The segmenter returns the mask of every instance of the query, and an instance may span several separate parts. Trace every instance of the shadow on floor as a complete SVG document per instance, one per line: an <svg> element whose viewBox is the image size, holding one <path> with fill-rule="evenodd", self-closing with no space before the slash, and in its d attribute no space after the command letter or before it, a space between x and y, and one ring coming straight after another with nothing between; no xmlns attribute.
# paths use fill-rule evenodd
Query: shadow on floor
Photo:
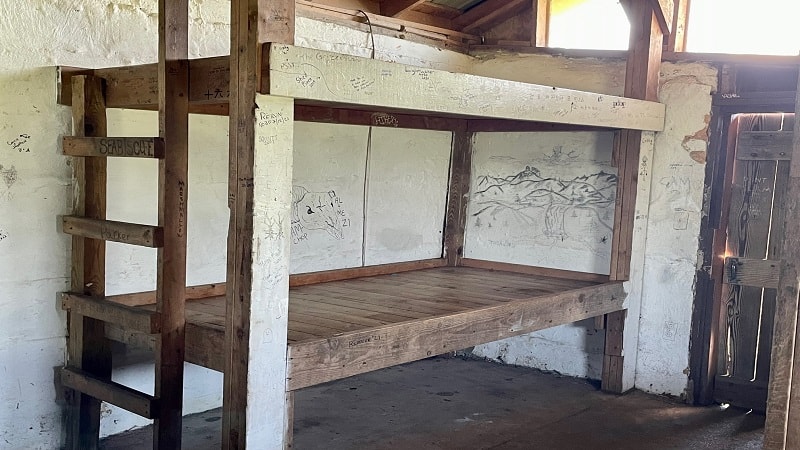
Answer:
<svg viewBox="0 0 800 450"><path fill-rule="evenodd" d="M734 408L690 407L665 398L635 391L623 396L604 394L591 382L544 373L534 370L460 358L432 358L302 390L296 393L294 449L432 449L706 449L761 449L764 417ZM184 449L216 449L220 446L221 410L217 409L184 418ZM149 448L152 430L148 427L107 438L101 447L108 450Z"/></svg>

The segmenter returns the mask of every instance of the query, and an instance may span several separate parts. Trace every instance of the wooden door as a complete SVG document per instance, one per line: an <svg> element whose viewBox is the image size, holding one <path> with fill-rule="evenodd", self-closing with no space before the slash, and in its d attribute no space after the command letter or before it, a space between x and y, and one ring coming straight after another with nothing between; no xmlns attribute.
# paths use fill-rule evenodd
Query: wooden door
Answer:
<svg viewBox="0 0 800 450"><path fill-rule="evenodd" d="M718 373L715 379L714 396L716 401L765 412L768 387L775 304L784 221L784 199L789 173L789 161L792 145L793 114L745 114L734 117L729 142L734 143L735 153L733 180L730 193L725 262L724 284L722 289Z"/></svg>

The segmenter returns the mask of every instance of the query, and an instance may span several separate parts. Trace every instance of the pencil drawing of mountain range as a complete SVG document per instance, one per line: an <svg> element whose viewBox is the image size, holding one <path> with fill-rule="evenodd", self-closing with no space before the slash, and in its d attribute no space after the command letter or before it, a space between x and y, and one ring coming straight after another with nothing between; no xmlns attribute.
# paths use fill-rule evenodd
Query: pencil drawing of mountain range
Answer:
<svg viewBox="0 0 800 450"><path fill-rule="evenodd" d="M565 227L565 219L570 212L574 213L579 210L588 211L601 226L612 229L613 211L616 193L617 175L603 171L579 176L570 179L546 176L537 167L527 166L519 173L498 177L486 175L477 178L472 200L477 208L473 209L477 227L481 227L480 217L496 219L501 213L523 226L529 226L542 221L535 219L544 213L544 236L559 238L563 240L569 237Z"/></svg>

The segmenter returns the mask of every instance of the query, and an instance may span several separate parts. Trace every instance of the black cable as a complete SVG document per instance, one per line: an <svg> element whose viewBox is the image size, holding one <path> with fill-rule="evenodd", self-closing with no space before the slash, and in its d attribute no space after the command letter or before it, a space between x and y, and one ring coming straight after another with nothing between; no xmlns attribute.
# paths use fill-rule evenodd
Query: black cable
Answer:
<svg viewBox="0 0 800 450"><path fill-rule="evenodd" d="M366 12L362 10L361 10L356 11L362 14L363 14L366 19L369 29L369 33L371 40L372 47L371 52L371 59L375 59L375 54L376 50L375 45L373 29L370 18Z"/></svg>

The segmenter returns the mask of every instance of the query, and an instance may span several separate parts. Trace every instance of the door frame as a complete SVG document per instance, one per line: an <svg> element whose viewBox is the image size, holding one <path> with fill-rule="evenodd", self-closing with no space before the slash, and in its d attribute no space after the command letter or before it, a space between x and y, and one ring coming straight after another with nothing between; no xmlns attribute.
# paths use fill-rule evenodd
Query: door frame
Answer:
<svg viewBox="0 0 800 450"><path fill-rule="evenodd" d="M688 401L696 405L706 405L713 402L714 380L717 373L719 325L722 300L720 295L724 265L724 257L730 195L728 187L732 184L734 152L729 151L728 136L733 115L743 113L795 113L795 91L775 92L751 92L736 94L714 94L712 98L711 121L709 125L709 141L705 174L703 208L707 213L702 216L700 229L698 257L703 258L696 271L690 342Z"/></svg>

